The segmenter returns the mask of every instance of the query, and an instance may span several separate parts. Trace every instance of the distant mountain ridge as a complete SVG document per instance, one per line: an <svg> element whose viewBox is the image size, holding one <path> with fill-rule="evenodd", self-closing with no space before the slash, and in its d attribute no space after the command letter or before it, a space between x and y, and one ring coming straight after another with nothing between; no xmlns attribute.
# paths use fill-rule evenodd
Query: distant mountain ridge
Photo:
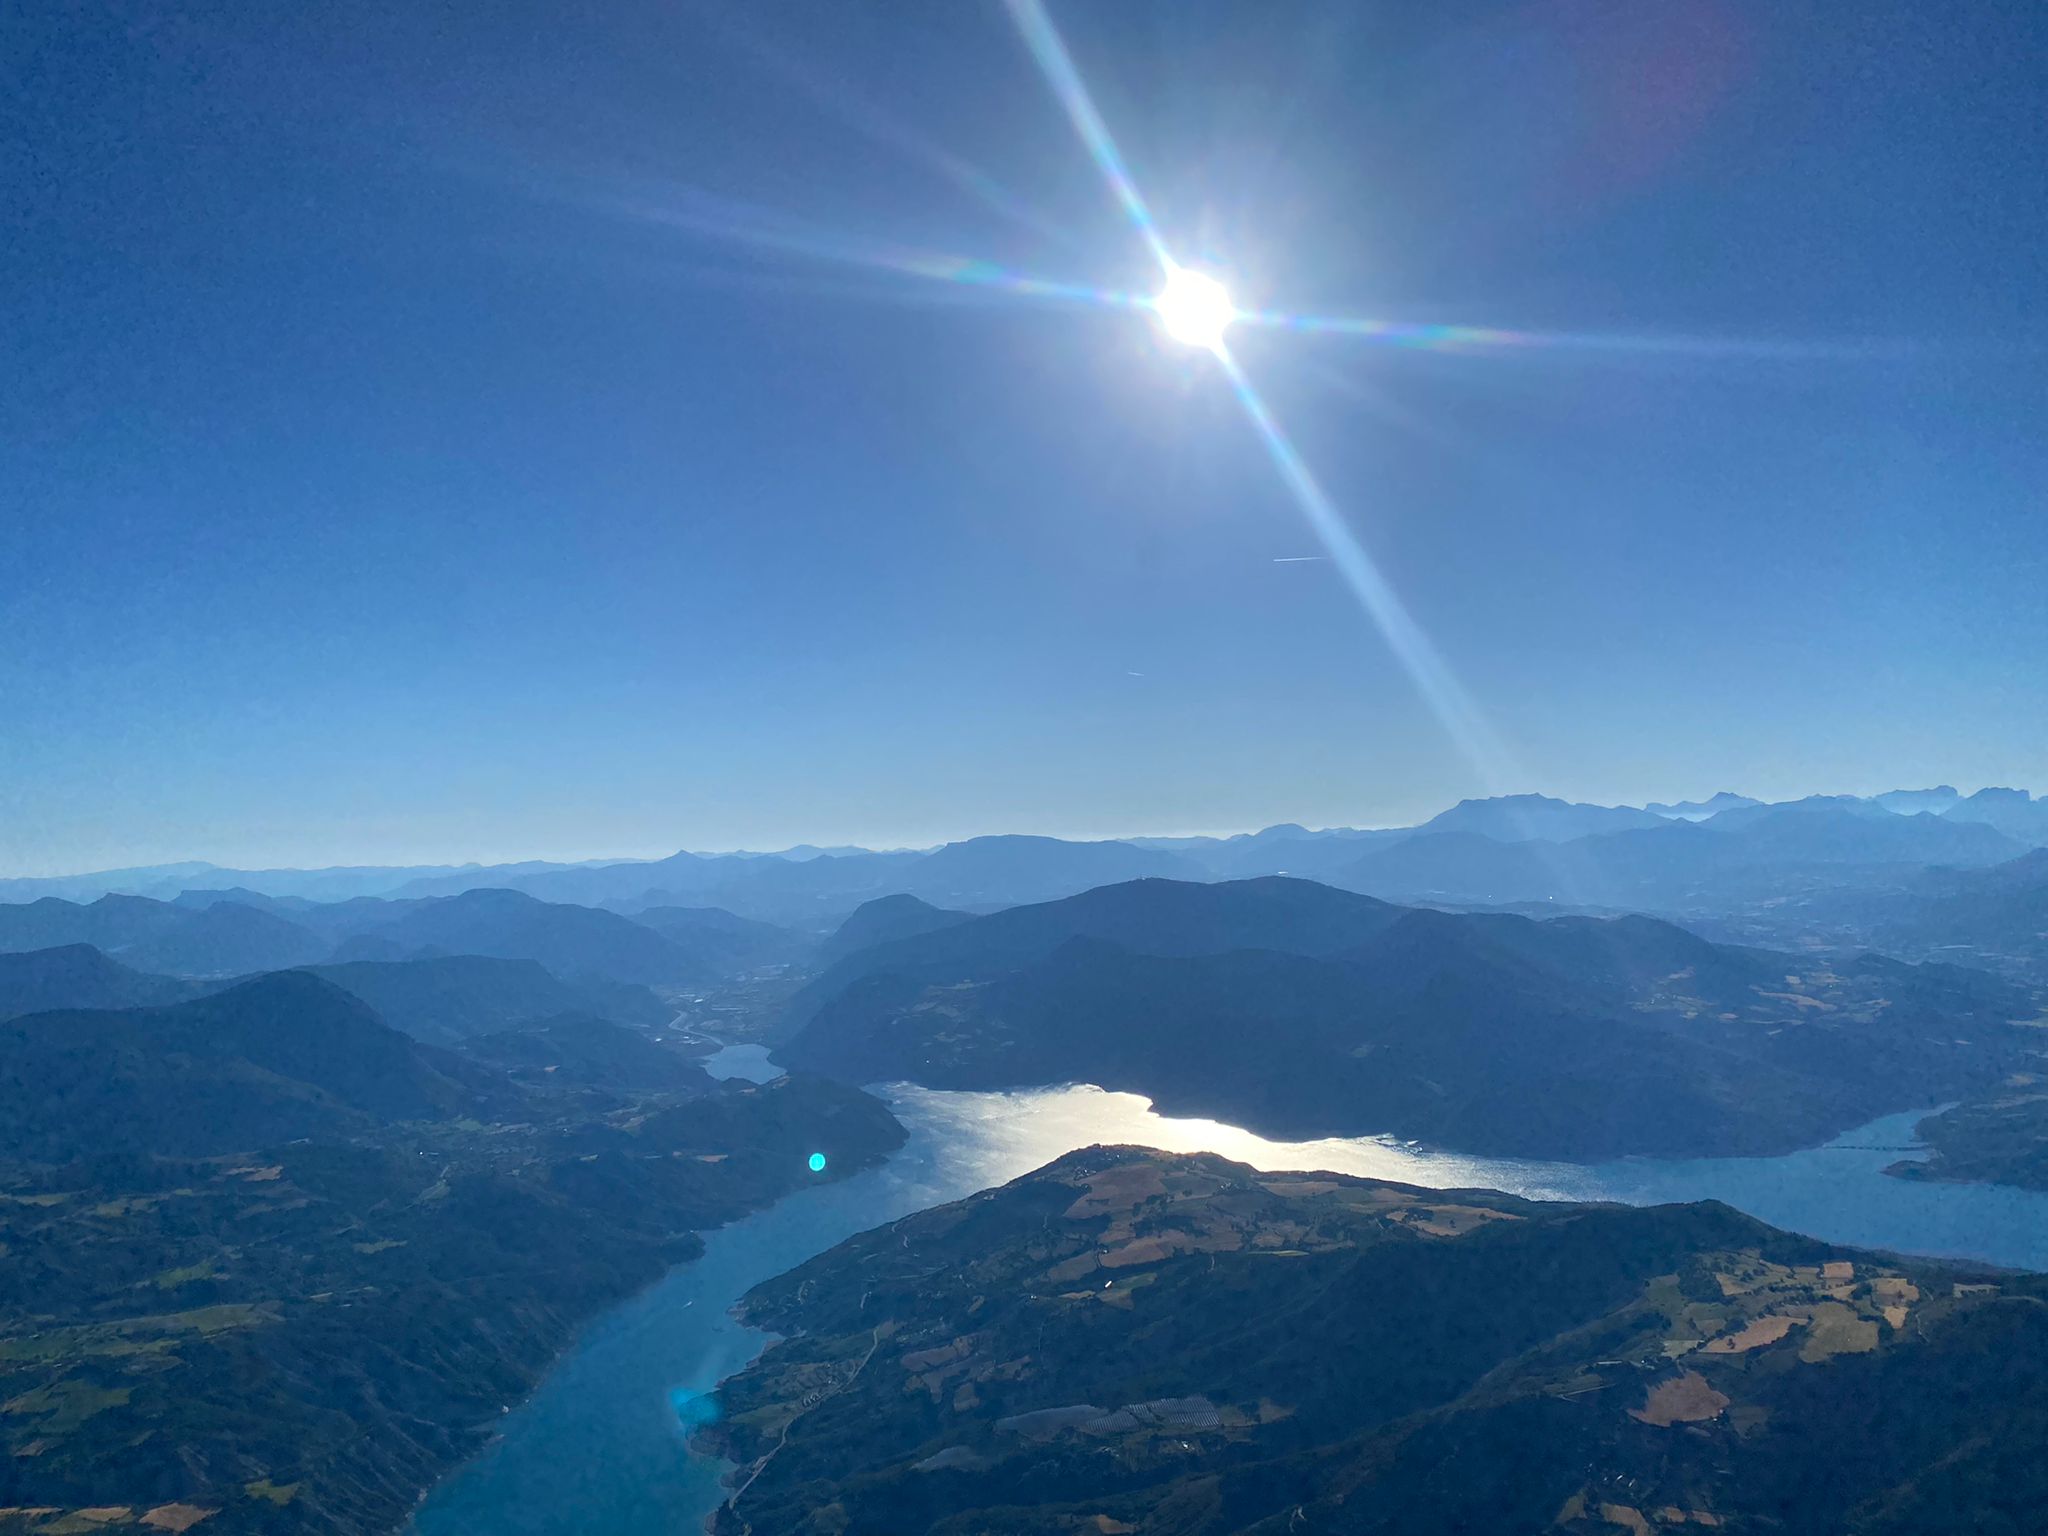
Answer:
<svg viewBox="0 0 2048 1536"><path fill-rule="evenodd" d="M1667 819L1648 810L1569 803L1532 793L1463 801L1414 829L1417 837L1450 832L1475 833L1504 842L1561 841L1608 832L1659 826Z"/></svg>
<svg viewBox="0 0 2048 1536"><path fill-rule="evenodd" d="M1526 793L1467 800L1413 827L1313 829L1289 822L1242 834L1077 841L1026 835L990 835L918 850L797 847L772 854L679 852L660 859L289 871L240 871L193 863L47 879L0 880L0 899L143 894L195 907L233 905L295 923L328 923L336 908L358 900L411 901L503 888L559 905L604 907L630 915L652 908L721 909L747 919L824 936L864 901L907 894L939 907L982 910L1038 902L1136 878L1235 879L1280 874L1347 883L1354 865L1420 842L1393 867L1405 870L1404 895L1440 891L1457 899L1667 903L1701 881L1691 848L1678 841L1649 844L1621 880L1576 891L1557 879L1495 877L1467 890L1473 845L1428 840L1476 836L1504 846L1573 845L1625 833L1668 834L1694 824L1727 832L1770 821L1785 840L1748 862L1784 868L1808 858L1833 865L1990 864L2048 843L2048 804L2019 789L1988 788L1967 796L1944 785L1868 796L1820 796L1774 804L1724 790L1704 800L1612 807ZM1868 822L1860 839L1843 833L1834 848L1802 855L1793 845L1812 825L1775 816L1826 809ZM1458 880L1435 878L1423 867L1436 849L1468 862ZM118 942L73 930L14 947L88 941L119 955ZM1890 825L1918 819L1937 828L1907 834ZM1710 904L1730 897L1710 880L1704 893ZM1505 870L1528 868L1528 859L1503 854ZM1671 869L1650 868L1667 851Z"/></svg>
<svg viewBox="0 0 2048 1536"><path fill-rule="evenodd" d="M228 975L283 968L323 958L326 946L314 933L278 914L227 901L201 907L186 907L135 896L107 894L86 905L48 896L22 905L0 904L0 951L34 950L66 945L88 944L134 969L195 975Z"/></svg>
<svg viewBox="0 0 2048 1536"><path fill-rule="evenodd" d="M1992 826L2009 835L2035 845L2048 845L2048 800L2035 799L2026 789L1986 788L1961 800L1945 813L1953 820L1979 822Z"/></svg>
<svg viewBox="0 0 2048 1536"><path fill-rule="evenodd" d="M198 990L199 984L131 969L87 944L72 944L38 950L0 953L0 1021L28 1014L60 1010L127 1008L158 1006L186 999Z"/></svg>
<svg viewBox="0 0 2048 1536"><path fill-rule="evenodd" d="M2025 844L1990 826L1928 815L1897 815L1867 806L1819 798L1790 804L1733 807L1703 821L1668 820L1654 827L1591 835L1562 842L1506 842L1474 833L1421 834L1373 851L1328 877L1334 883L1388 897L1490 903L1557 901L1619 909L1673 911L1704 904L1731 905L1783 892L1803 877L1853 882L1935 864L1989 866L2025 852Z"/></svg>
<svg viewBox="0 0 2048 1536"><path fill-rule="evenodd" d="M335 950L335 960L419 958L435 955L472 955L535 960L564 980L595 976L640 984L688 980L693 970L693 956L666 936L614 913L577 905L552 903L512 890L480 889L412 906L389 922L354 934Z"/></svg>
<svg viewBox="0 0 2048 1536"><path fill-rule="evenodd" d="M1649 803L1643 808L1648 812L1670 819L1700 820L1729 809L1761 803L1754 798L1721 790L1705 800L1673 803Z"/></svg>
<svg viewBox="0 0 2048 1536"><path fill-rule="evenodd" d="M449 959L465 956L540 963L549 972L548 987L569 981L583 987L577 1007L645 1022L658 1006L647 994L630 1001L617 993L600 1002L589 986L707 985L757 966L795 963L810 952L807 937L713 908L652 908L628 917L615 912L541 900L517 892L477 890L439 898L354 897L336 904L231 892L187 892L171 903L135 896L106 896L86 905L48 897L27 904L0 904L0 955L84 947L133 972L220 982L263 972L369 961Z"/></svg>

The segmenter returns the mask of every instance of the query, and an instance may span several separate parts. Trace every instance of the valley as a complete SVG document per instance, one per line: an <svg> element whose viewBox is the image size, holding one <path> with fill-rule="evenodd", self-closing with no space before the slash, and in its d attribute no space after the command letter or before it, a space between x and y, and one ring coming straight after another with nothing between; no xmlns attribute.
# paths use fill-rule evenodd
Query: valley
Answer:
<svg viewBox="0 0 2048 1536"><path fill-rule="evenodd" d="M835 1180L879 1162L904 1134L880 1104L854 1091L815 1081L716 1084L678 1057L639 1045L679 1074L663 1083L636 1061L620 1077L574 1055L527 1074L419 1047L324 980L288 973L191 1003L121 1015L44 1015L0 1029L6 1093L0 1193L0 1528L52 1532L205 1520L209 1530L379 1532L397 1525L421 1489L478 1447L589 1319L702 1252L700 1235L818 1179L804 1159L828 1148ZM109 1079L99 1041L117 1038L131 1062Z"/></svg>

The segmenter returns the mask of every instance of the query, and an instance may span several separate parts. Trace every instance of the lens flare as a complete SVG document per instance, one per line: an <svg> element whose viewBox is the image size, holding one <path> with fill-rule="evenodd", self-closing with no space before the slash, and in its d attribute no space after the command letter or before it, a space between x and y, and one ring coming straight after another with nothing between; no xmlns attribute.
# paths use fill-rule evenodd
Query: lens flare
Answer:
<svg viewBox="0 0 2048 1536"><path fill-rule="evenodd" d="M1162 285L1155 293L1054 279L957 252L901 246L693 188L628 183L601 200L612 209L726 244L743 244L969 293L1148 314L1170 340L1211 354L1285 487L1326 552L1321 556L1281 558L1328 560L1461 752L1491 788L1520 779L1506 745L1323 487L1230 349L1230 337L1252 330L1347 338L1382 347L1455 355L1615 358L1758 359L1861 358L1902 355L1901 346L1876 339L1818 343L1789 339L1525 330L1238 308L1216 276L1179 265L1042 0L1003 0L1009 16L1117 206L1160 270ZM863 132L913 154L1016 220L1038 229L1045 221L991 184L975 166L919 139L861 104L833 98ZM810 1157L811 1172L823 1172L825 1156Z"/></svg>
<svg viewBox="0 0 2048 1536"><path fill-rule="evenodd" d="M1227 346L1224 332L1240 317L1300 330L1308 327L1282 315L1240 316L1220 282L1174 261L1041 1L1005 0L1011 14L1074 127L1114 195L1161 265L1167 283L1152 306L1168 335L1213 353L1287 490L1388 647L1469 763L1490 783L1499 781L1507 753L1445 660L1333 504Z"/></svg>

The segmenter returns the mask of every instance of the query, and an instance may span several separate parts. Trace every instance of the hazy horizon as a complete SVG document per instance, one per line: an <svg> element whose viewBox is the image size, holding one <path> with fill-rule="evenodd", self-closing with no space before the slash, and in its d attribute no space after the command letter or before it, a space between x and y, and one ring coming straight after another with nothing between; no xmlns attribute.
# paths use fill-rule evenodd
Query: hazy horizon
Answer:
<svg viewBox="0 0 2048 1536"><path fill-rule="evenodd" d="M233 870L311 870L354 867L486 867L527 862L595 864L657 860L682 851L708 857L748 854L770 855L797 848L856 848L870 852L921 851L984 836L1013 835L1049 837L1070 841L1103 841L1153 838L1242 836L1280 825L1300 825L1312 831L1398 829L1417 825L1475 795L1443 799L1407 819L1279 816L1231 827L1082 829L1011 826L984 826L931 837L876 840L839 836L803 836L719 846L704 842L647 842L626 851L591 852L587 848L515 849L489 853L408 852L386 857L344 851L336 857L255 854L249 857L223 857L201 850L144 858L116 858L97 863L60 862L39 868L0 867L0 879L49 879L193 863ZM1966 797L1984 788L2016 788L2034 792L2033 783L1958 780L1952 775L1925 780L1875 783L1854 789L1806 788L1783 794L1761 794L1736 784L1687 794L1653 794L1605 800L1547 790L1501 790L1504 795L1533 794L1572 803L1630 807L1694 803L1726 791L1773 803L1817 796L1871 796L1892 791L1948 786Z"/></svg>

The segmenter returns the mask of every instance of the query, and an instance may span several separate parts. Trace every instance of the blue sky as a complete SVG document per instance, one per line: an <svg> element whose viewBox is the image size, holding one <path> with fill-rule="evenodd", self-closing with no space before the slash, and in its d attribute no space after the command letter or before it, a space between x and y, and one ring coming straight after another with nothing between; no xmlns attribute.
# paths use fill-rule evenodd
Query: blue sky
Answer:
<svg viewBox="0 0 2048 1536"><path fill-rule="evenodd" d="M1163 344L1144 315L927 280L843 256L928 250L1116 290L1158 279L1000 5L628 4L30 9L0 24L4 327L0 327L0 873L190 857L249 863L571 856L797 842L923 843L998 829L1086 835L1411 820L1492 788L1611 800L2007 781L2048 788L2048 340L2041 250L2048 247L2048 11L2001 4L1061 5L1051 11L1174 252L1225 273L1246 306L1579 334L1747 341L1749 349L1415 348L1239 328L1233 349L1508 752L1490 773L1460 754L1328 561L1306 524L1208 356Z"/></svg>

